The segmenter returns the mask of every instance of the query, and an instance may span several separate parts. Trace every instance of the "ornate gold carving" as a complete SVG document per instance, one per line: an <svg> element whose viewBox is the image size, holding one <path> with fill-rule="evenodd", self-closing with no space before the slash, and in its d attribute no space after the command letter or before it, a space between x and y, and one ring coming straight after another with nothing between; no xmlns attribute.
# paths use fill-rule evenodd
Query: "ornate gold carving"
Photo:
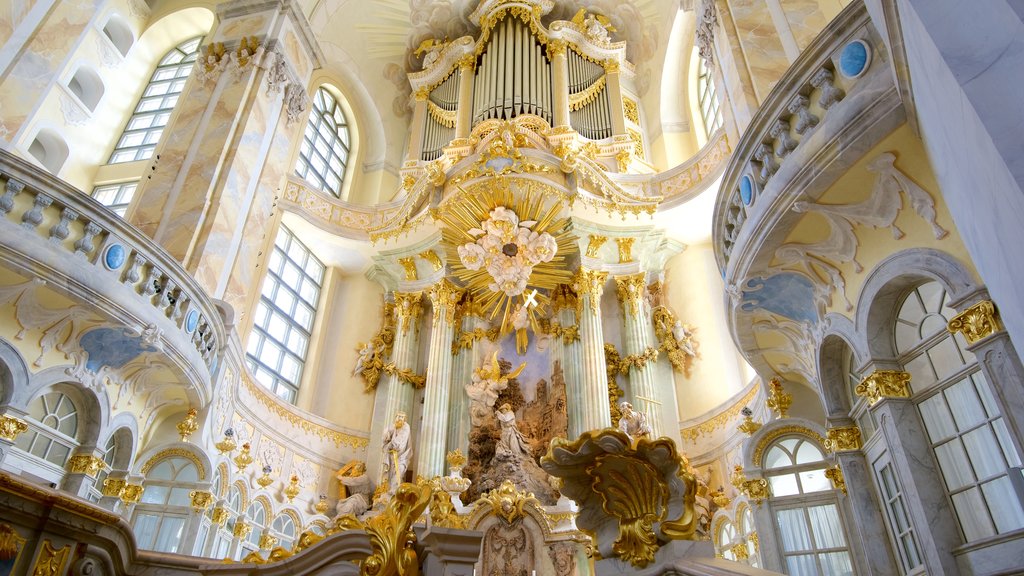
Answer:
<svg viewBox="0 0 1024 576"><path fill-rule="evenodd" d="M178 457L184 458L190 461L196 466L199 480L206 480L206 470L199 458L194 452L183 448L168 448L159 452L152 457L144 464L140 470L142 475L147 475L150 469L165 458Z"/></svg>
<svg viewBox="0 0 1024 576"><path fill-rule="evenodd" d="M368 344L359 343L356 350L361 353L366 346L370 346L370 355L359 372L365 383L365 392L371 392L376 389L385 364L392 351L395 334L394 304L384 302L382 312L383 321L381 328Z"/></svg>
<svg viewBox="0 0 1024 576"><path fill-rule="evenodd" d="M717 507L722 508L727 508L731 504L731 500L724 492L720 491L714 491L709 494L711 500Z"/></svg>
<svg viewBox="0 0 1024 576"><path fill-rule="evenodd" d="M598 253L601 247L606 243L608 239L606 236L596 235L591 234L589 237L588 245L586 251L586 256L590 258L598 258Z"/></svg>
<svg viewBox="0 0 1024 576"><path fill-rule="evenodd" d="M570 309L579 312L581 303L572 287L566 284L560 284L552 291L551 302L552 314L556 314L563 309Z"/></svg>
<svg viewBox="0 0 1024 576"><path fill-rule="evenodd" d="M268 533L264 533L260 538L258 543L260 550L269 550L273 548L278 544L279 540L278 538Z"/></svg>
<svg viewBox="0 0 1024 576"><path fill-rule="evenodd" d="M620 372L624 374L631 368L641 370L650 362L656 361L659 353L658 350L648 346L642 354L634 354L623 357L619 368Z"/></svg>
<svg viewBox="0 0 1024 576"><path fill-rule="evenodd" d="M51 540L45 539L32 571L32 576L58 576L63 574L65 564L71 551L71 546L67 545L59 549L54 548Z"/></svg>
<svg viewBox="0 0 1024 576"><path fill-rule="evenodd" d="M645 152L642 135L639 131L629 128L627 131L631 139L634 143L633 155L637 158L643 160L645 157Z"/></svg>
<svg viewBox="0 0 1024 576"><path fill-rule="evenodd" d="M550 41L547 46L547 54L549 59L553 59L557 56L566 56L567 43L563 40L554 39Z"/></svg>
<svg viewBox="0 0 1024 576"><path fill-rule="evenodd" d="M961 332L969 345L973 344L991 335L1003 330L997 309L992 301L984 300L974 305L957 315L949 321L947 328L950 333Z"/></svg>
<svg viewBox="0 0 1024 576"><path fill-rule="evenodd" d="M427 101L427 110L429 115L434 121L442 126L449 128L454 128L457 120L457 110L448 110L436 104L432 100L428 99Z"/></svg>
<svg viewBox="0 0 1024 576"><path fill-rule="evenodd" d="M759 505L766 499L770 497L769 482L765 479L748 479L746 478L740 465L736 465L730 482L736 487L738 491L747 496L748 499Z"/></svg>
<svg viewBox="0 0 1024 576"><path fill-rule="evenodd" d="M838 464L825 470L825 475L831 482L833 489L841 490L843 494L847 494L847 488L841 467Z"/></svg>
<svg viewBox="0 0 1024 576"><path fill-rule="evenodd" d="M680 430L681 438L690 442L694 442L701 437L712 433L717 430L725 427L737 417L745 406L752 402L758 391L758 386L752 386L750 390L741 398L736 402L714 416L698 424Z"/></svg>
<svg viewBox="0 0 1024 576"><path fill-rule="evenodd" d="M861 449L862 445L862 435L858 426L850 426L848 427L839 427L831 428L826 431L826 439L823 447L829 452L850 451L856 451Z"/></svg>
<svg viewBox="0 0 1024 576"><path fill-rule="evenodd" d="M478 502L490 506L492 513L510 525L525 516L524 507L529 503L540 505L532 493L519 491L510 480L505 480L499 487L486 493Z"/></svg>
<svg viewBox="0 0 1024 576"><path fill-rule="evenodd" d="M120 495L121 501L126 505L132 505L139 502L144 492L144 487L140 484L132 484L130 483L125 485L123 490Z"/></svg>
<svg viewBox="0 0 1024 576"><path fill-rule="evenodd" d="M798 435L813 439L820 446L824 447L826 439L816 432L806 427L798 425L786 425L771 429L760 438L753 452L752 457L753 462L758 466L763 465L762 460L762 456L769 445L779 438L788 435Z"/></svg>
<svg viewBox="0 0 1024 576"><path fill-rule="evenodd" d="M430 510L431 524L439 527L461 529L466 529L468 516L460 516L457 511L452 501L451 496L443 487L441 477L435 477L428 482L431 491Z"/></svg>
<svg viewBox="0 0 1024 576"><path fill-rule="evenodd" d="M573 277L573 289L579 295L590 305L591 314L597 316L599 311L601 294L602 294L604 285L607 279L608 273L603 271L591 270L586 268L580 267Z"/></svg>
<svg viewBox="0 0 1024 576"><path fill-rule="evenodd" d="M440 258L435 251L431 250L427 250L418 254L418 255L429 263L430 263L434 271L440 271L443 267L443 263Z"/></svg>
<svg viewBox="0 0 1024 576"><path fill-rule="evenodd" d="M254 460L250 452L251 448L250 444L247 442L243 444L239 455L235 456L233 460L236 466L237 472L243 472Z"/></svg>
<svg viewBox="0 0 1024 576"><path fill-rule="evenodd" d="M239 47L234 52L238 64L240 68L245 68L256 55L260 45L258 38L254 36L245 37L243 36L240 41Z"/></svg>
<svg viewBox="0 0 1024 576"><path fill-rule="evenodd" d="M406 281L414 281L418 279L418 274L415 262L415 257L408 257L398 258L397 261L400 264L404 271L404 276Z"/></svg>
<svg viewBox="0 0 1024 576"><path fill-rule="evenodd" d="M404 332L408 332L410 328L416 328L420 316L422 312L422 292L406 293L394 292L395 304L394 308L398 318L401 330Z"/></svg>
<svg viewBox="0 0 1024 576"><path fill-rule="evenodd" d="M84 474L94 478L103 469L107 468L106 464L102 459L91 454L76 454L69 459L66 466L68 472L74 474Z"/></svg>
<svg viewBox="0 0 1024 576"><path fill-rule="evenodd" d="M7 561L14 560L17 556L22 546L26 543L26 539L21 537L10 524L4 523L0 525L0 561Z"/></svg>
<svg viewBox="0 0 1024 576"><path fill-rule="evenodd" d="M417 102L427 102L429 99L429 94L430 92L429 87L422 87L415 91L414 97Z"/></svg>
<svg viewBox="0 0 1024 576"><path fill-rule="evenodd" d="M202 491L194 490L189 493L190 503L193 509L197 511L204 511L212 505L214 501L214 497L212 493L208 491Z"/></svg>
<svg viewBox="0 0 1024 576"><path fill-rule="evenodd" d="M411 529L412 524L421 516L431 499L432 493L430 486L419 486L405 482L399 486L383 513L367 520L365 528L374 552L362 563L361 576L416 576L418 572L418 561L414 546L416 538Z"/></svg>
<svg viewBox="0 0 1024 576"><path fill-rule="evenodd" d="M615 59L606 59L603 64L605 70L607 74L619 73L621 69L620 62Z"/></svg>
<svg viewBox="0 0 1024 576"><path fill-rule="evenodd" d="M606 83L606 76L602 75L589 86L578 92L569 94L568 98L570 111L577 111L584 107L595 99L605 87Z"/></svg>
<svg viewBox="0 0 1024 576"><path fill-rule="evenodd" d="M283 492L289 503L298 495L301 490L301 486L299 476L292 474L287 485L283 490Z"/></svg>
<svg viewBox="0 0 1024 576"><path fill-rule="evenodd" d="M637 102L630 98L623 96L622 101L625 118L634 124L639 125L640 121Z"/></svg>
<svg viewBox="0 0 1024 576"><path fill-rule="evenodd" d="M221 506L219 506L214 508L211 514L211 522L219 526L224 526L230 514L228 509Z"/></svg>
<svg viewBox="0 0 1024 576"><path fill-rule="evenodd" d="M272 484L274 480L272 476L273 468L269 465L265 465L262 469L262 475L255 479L256 484L265 489Z"/></svg>
<svg viewBox="0 0 1024 576"><path fill-rule="evenodd" d="M744 417L743 422L736 428L748 436L752 436L756 432L763 426L762 424L753 420L752 416L752 412L748 407L744 407L740 410Z"/></svg>
<svg viewBox="0 0 1024 576"><path fill-rule="evenodd" d="M466 462L466 458L460 449L456 448L456 449L447 453L446 460L450 468L461 470Z"/></svg>
<svg viewBox="0 0 1024 576"><path fill-rule="evenodd" d="M7 415L0 415L0 439L14 442L19 434L26 432L29 428L26 422L13 416Z"/></svg>
<svg viewBox="0 0 1024 576"><path fill-rule="evenodd" d="M644 292L646 285L646 275L643 272L627 276L617 276L614 278L617 286L617 297L625 312L630 316L636 316L642 313L643 309L642 305L644 296ZM622 242L622 238L618 238L621 259L623 247ZM628 258L629 248L626 250ZM634 240L630 238L627 240Z"/></svg>
<svg viewBox="0 0 1024 576"><path fill-rule="evenodd" d="M855 395L867 398L869 405L873 405L883 398L909 398L911 394L909 386L911 375L906 372L890 370L876 370L855 387Z"/></svg>
<svg viewBox="0 0 1024 576"><path fill-rule="evenodd" d="M104 479L101 488L101 494L105 497L120 498L127 484L127 480L123 478L112 478L108 477Z"/></svg>
<svg viewBox="0 0 1024 576"><path fill-rule="evenodd" d="M450 324L454 323L458 307L458 303L462 296L463 291L450 282L447 278L443 278L429 289L428 294L436 314L441 315ZM443 311L443 315L439 314Z"/></svg>
<svg viewBox="0 0 1024 576"><path fill-rule="evenodd" d="M195 433L199 426L197 418L197 409L190 407L185 418L176 425L182 442L187 442L191 434Z"/></svg>
<svg viewBox="0 0 1024 576"><path fill-rule="evenodd" d="M400 381L412 385L414 388L421 389L425 386L425 376L417 374L410 369L396 367L395 363L388 363L383 368L383 372L389 375L395 376Z"/></svg>
<svg viewBox="0 0 1024 576"><path fill-rule="evenodd" d="M203 47L203 54L200 59L204 69L207 74L211 73L216 70L226 54L226 48L222 42L213 42Z"/></svg>
<svg viewBox="0 0 1024 576"><path fill-rule="evenodd" d="M498 338L500 332L496 329L491 329L476 328L466 332L459 332L458 336L453 343L452 350L453 355L457 354L459 349L470 350L475 342L484 338L494 341Z"/></svg>
<svg viewBox="0 0 1024 576"><path fill-rule="evenodd" d="M562 326L557 322L552 322L549 327L547 333L554 338L561 339L564 345L572 344L580 339L579 329L578 325Z"/></svg>
<svg viewBox="0 0 1024 576"><path fill-rule="evenodd" d="M772 378L769 382L769 392L766 401L766 406L771 410L777 412L780 419L784 419L788 418L788 410L792 403L792 394L786 393L779 378Z"/></svg>
<svg viewBox="0 0 1024 576"><path fill-rule="evenodd" d="M476 63L476 59L475 55L471 54L467 54L460 58L457 64L460 69L463 73L472 72L475 68Z"/></svg>
<svg viewBox="0 0 1024 576"><path fill-rule="evenodd" d="M314 506L314 510L319 514L322 515L326 514L330 507L330 505L325 495L320 495L319 499ZM340 487L344 489L344 484Z"/></svg>
<svg viewBox="0 0 1024 576"><path fill-rule="evenodd" d="M241 518L238 518L232 530L232 535L239 540L246 540L251 533L252 529L252 525L247 523Z"/></svg>
<svg viewBox="0 0 1024 576"><path fill-rule="evenodd" d="M674 369L684 374L688 379L691 375L693 362L700 357L699 344L695 337L695 327L677 321L675 316L670 309L664 306L656 306L652 312L652 321L654 325L655 334L659 341L659 350L666 353ZM677 334L681 339L677 338Z"/></svg>
<svg viewBox="0 0 1024 576"><path fill-rule="evenodd" d="M231 453L237 446L237 445L234 439L234 432L232 428L226 428L223 439L215 444L216 447L220 454Z"/></svg>
<svg viewBox="0 0 1024 576"><path fill-rule="evenodd" d="M737 562L745 562L749 557L749 553L745 542L741 542L732 546L731 550Z"/></svg>
<svg viewBox="0 0 1024 576"><path fill-rule="evenodd" d="M616 153L615 157L617 164L618 172L627 172L632 161L632 151L627 148Z"/></svg>
<svg viewBox="0 0 1024 576"><path fill-rule="evenodd" d="M614 344L606 342L604 345L604 353L606 368L606 372L610 414L612 427L617 428L621 417L621 412L619 408L619 400L625 395L617 383L617 375L622 371L622 359Z"/></svg>
<svg viewBox="0 0 1024 576"><path fill-rule="evenodd" d="M621 559L641 568L645 567L652 561L659 546L653 528L653 521L664 519L667 510L664 504L668 497L668 490L659 477L656 468L648 462L637 461L627 456L615 454L604 454L595 459L592 472L588 470L593 479L593 489L601 497L603 509L608 514L619 518L619 536L612 549Z"/></svg>
<svg viewBox="0 0 1024 576"><path fill-rule="evenodd" d="M313 422L301 415L292 411L275 398L271 397L264 387L252 382L248 372L245 372L242 380L248 392L252 394L257 401L275 415L297 428L311 435L331 441L334 445L339 447L345 445L349 446L355 449L364 449L368 444L368 438L351 435L324 427Z"/></svg>

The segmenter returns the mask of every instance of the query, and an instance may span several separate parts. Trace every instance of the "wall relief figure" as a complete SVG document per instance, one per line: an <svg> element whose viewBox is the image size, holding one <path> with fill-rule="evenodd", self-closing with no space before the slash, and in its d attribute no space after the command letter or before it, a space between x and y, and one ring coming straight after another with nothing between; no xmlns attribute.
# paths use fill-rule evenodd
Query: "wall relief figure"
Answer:
<svg viewBox="0 0 1024 576"><path fill-rule="evenodd" d="M483 574L487 576L531 576L533 568L533 544L521 520L512 525L500 521L485 532L482 558Z"/></svg>

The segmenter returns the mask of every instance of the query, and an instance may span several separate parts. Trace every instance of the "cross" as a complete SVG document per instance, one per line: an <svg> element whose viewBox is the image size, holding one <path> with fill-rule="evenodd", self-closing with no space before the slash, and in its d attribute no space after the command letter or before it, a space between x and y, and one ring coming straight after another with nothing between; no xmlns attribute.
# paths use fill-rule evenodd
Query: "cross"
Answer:
<svg viewBox="0 0 1024 576"><path fill-rule="evenodd" d="M525 299L524 306L528 308L532 306L537 306L538 304L535 299L537 295L537 291L535 288Z"/></svg>

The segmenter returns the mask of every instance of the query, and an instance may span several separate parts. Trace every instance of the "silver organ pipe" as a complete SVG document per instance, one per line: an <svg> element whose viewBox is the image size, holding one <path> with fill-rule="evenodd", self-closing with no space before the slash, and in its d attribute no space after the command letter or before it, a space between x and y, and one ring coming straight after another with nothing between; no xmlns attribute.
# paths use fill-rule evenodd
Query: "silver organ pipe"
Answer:
<svg viewBox="0 0 1024 576"><path fill-rule="evenodd" d="M529 28L518 19L510 16L505 18L493 28L487 47L480 57L475 72L473 104L473 124L490 119L510 119L521 114L536 114L551 122L551 65L540 42L534 37Z"/></svg>
<svg viewBox="0 0 1024 576"><path fill-rule="evenodd" d="M431 161L441 157L443 153L443 149L455 136L455 125L457 116L459 83L461 71L457 69L429 93L427 104L427 111L425 122L424 138L421 159L427 161Z"/></svg>
<svg viewBox="0 0 1024 576"><path fill-rule="evenodd" d="M573 128L586 138L596 140L610 137L612 133L608 95L603 66L588 60L573 50L567 50L569 79L570 121Z"/></svg>

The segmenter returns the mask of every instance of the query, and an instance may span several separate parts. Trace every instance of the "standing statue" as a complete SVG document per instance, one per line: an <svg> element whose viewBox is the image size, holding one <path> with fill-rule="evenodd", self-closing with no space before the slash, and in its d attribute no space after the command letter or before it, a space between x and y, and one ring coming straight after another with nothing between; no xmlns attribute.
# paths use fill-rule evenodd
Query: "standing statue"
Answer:
<svg viewBox="0 0 1024 576"><path fill-rule="evenodd" d="M410 428L406 422L406 414L400 411L396 415L394 424L386 429L383 436L382 447L384 458L384 464L382 478L386 484L385 492L388 496L392 496L403 481L411 453Z"/></svg>
<svg viewBox="0 0 1024 576"><path fill-rule="evenodd" d="M682 323L681 321L677 320L672 327L672 333L680 349L689 356L695 357L697 353L694 347L694 337L693 328Z"/></svg>
<svg viewBox="0 0 1024 576"><path fill-rule="evenodd" d="M339 516L349 514L357 517L365 513L370 507L373 490L373 483L369 476L365 474L366 470L365 463L358 461L352 461L337 471L336 477L341 484L339 499L336 510ZM349 493L346 498L346 488Z"/></svg>
<svg viewBox="0 0 1024 576"><path fill-rule="evenodd" d="M500 438L495 448L495 457L530 457L530 450L527 442L517 426L515 413L511 410L511 404L505 403L496 411L495 415L500 424L501 430Z"/></svg>
<svg viewBox="0 0 1024 576"><path fill-rule="evenodd" d="M648 437L652 434L652 430L647 420L646 415L633 409L632 405L627 401L623 401L618 405L621 415L618 426L619 430L623 432L629 436L631 440L635 440Z"/></svg>
<svg viewBox="0 0 1024 576"><path fill-rule="evenodd" d="M471 383L465 386L465 390L471 401L470 411L472 425L479 425L487 418L498 397L499 393L507 388L509 380L519 375L525 367L525 362L512 372L502 375L500 371L500 367L497 356L499 352L495 351L488 365L481 366L473 371Z"/></svg>
<svg viewBox="0 0 1024 576"><path fill-rule="evenodd" d="M357 347L357 354L358 354L355 366L352 373L352 376L357 376L365 369L369 366L376 351L375 347L372 342L361 344Z"/></svg>

